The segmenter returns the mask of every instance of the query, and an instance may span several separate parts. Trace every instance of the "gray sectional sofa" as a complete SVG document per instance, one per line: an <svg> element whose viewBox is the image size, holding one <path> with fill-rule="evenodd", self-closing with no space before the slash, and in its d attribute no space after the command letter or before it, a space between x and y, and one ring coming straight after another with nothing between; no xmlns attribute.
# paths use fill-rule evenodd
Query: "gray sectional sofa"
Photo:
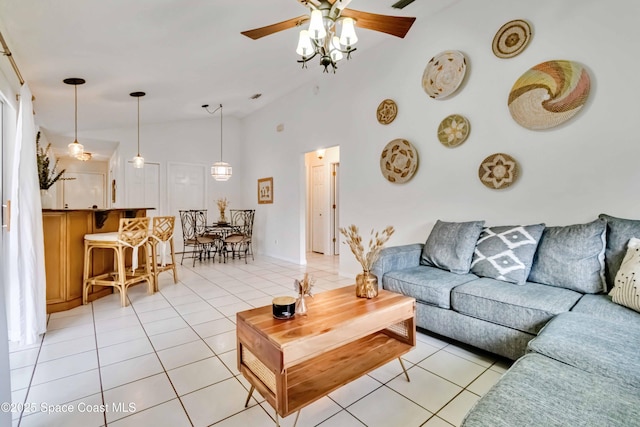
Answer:
<svg viewBox="0 0 640 427"><path fill-rule="evenodd" d="M437 222L426 243L384 248L373 270L384 288L415 297L417 326L516 361L496 385L482 397L466 417L463 425L467 427L520 426L619 426L640 425L640 313L613 302L608 295L631 238L640 236L640 221L622 219L603 214L593 222L560 227L546 227L543 223L529 226L485 227L483 222L451 223Z"/></svg>

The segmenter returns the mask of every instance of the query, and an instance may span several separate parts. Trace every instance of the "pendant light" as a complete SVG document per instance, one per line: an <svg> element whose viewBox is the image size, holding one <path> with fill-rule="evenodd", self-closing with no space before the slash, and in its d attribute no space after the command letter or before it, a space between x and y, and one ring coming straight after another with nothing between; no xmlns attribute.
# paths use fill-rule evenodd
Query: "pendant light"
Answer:
<svg viewBox="0 0 640 427"><path fill-rule="evenodd" d="M137 155L133 159L133 164L134 168L144 168L144 158L140 154L140 97L147 95L145 92L134 92L129 95L137 98Z"/></svg>
<svg viewBox="0 0 640 427"><path fill-rule="evenodd" d="M77 135L77 110L78 112L77 103L77 86L85 83L86 81L81 78L68 78L62 81L66 84L74 85L75 101L75 138L73 142L68 145L68 151L69 155L73 157L78 158L82 157L84 150L84 146L78 142Z"/></svg>
<svg viewBox="0 0 640 427"><path fill-rule="evenodd" d="M232 168L230 164L223 161L223 110L222 112L223 107L221 103L215 111L209 111L208 106L210 105L206 104L201 106L210 114L214 114L220 109L220 161L213 163L211 170L211 174L213 178L217 181L225 181L229 180L232 174Z"/></svg>

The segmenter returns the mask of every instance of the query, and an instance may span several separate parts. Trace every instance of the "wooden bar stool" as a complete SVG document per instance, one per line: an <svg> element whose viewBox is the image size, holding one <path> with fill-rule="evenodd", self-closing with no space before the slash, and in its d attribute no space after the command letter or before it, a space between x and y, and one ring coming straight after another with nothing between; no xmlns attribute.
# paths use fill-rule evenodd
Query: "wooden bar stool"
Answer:
<svg viewBox="0 0 640 427"><path fill-rule="evenodd" d="M154 292L153 277L149 261L149 247L148 243L149 231L149 218L126 218L120 219L118 232L88 234L84 235L85 248L84 261L83 304L87 304L88 291L89 287L94 285L115 287L120 293L122 307L127 305L126 291L129 286L145 281L148 283L148 291L150 295ZM115 250L114 265L115 271L90 277L91 269L91 255L93 250L98 248ZM138 268L138 250L141 246L145 248L145 266L141 272ZM132 249L131 270L126 270L125 257L127 247Z"/></svg>
<svg viewBox="0 0 640 427"><path fill-rule="evenodd" d="M174 283L178 283L177 267L175 260L174 243L173 239L175 220L175 216L165 216L163 217L152 217L153 224L151 233L149 237L149 244L151 247L152 268L154 279L154 289L158 292L158 275L162 272L172 270L173 272ZM166 259L169 254L167 254L167 246L169 247L171 260L170 264L167 264Z"/></svg>

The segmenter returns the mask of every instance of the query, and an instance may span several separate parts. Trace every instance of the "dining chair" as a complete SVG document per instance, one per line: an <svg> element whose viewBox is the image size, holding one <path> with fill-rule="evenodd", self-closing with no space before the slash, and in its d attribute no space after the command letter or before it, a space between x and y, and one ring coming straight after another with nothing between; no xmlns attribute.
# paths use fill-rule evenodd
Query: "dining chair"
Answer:
<svg viewBox="0 0 640 427"><path fill-rule="evenodd" d="M167 271L172 271L173 275L174 283L178 284L178 279L177 268L175 260L174 241L173 242L175 220L175 216L164 216L160 217L153 217L151 233L149 237L149 243L151 247L152 270L154 277L154 288L157 292L159 282L158 277L160 273ZM166 262L170 256L170 263Z"/></svg>
<svg viewBox="0 0 640 427"><path fill-rule="evenodd" d="M216 240L206 234L206 210L179 210L182 226L184 248L182 253L181 264L182 265L188 247L192 247L191 256L193 259L193 267L196 259L202 260L203 256L210 255L210 251L215 250L214 244Z"/></svg>
<svg viewBox="0 0 640 427"><path fill-rule="evenodd" d="M122 307L127 306L127 290L129 286L146 281L148 285L148 293L152 294L154 290L153 277L149 261L149 247L148 243L149 229L149 218L145 217L138 218L121 218L119 224L119 228L117 232L87 234L83 237L85 250L84 257L83 292L82 299L83 304L87 304L89 286L112 286L120 292L121 303ZM95 249L110 249L115 251L114 264L114 271L101 274L91 277L92 254ZM141 246L146 252L144 257L145 265L142 270L138 268L138 250ZM131 270L127 269L125 258L127 249L131 249Z"/></svg>
<svg viewBox="0 0 640 427"><path fill-rule="evenodd" d="M232 224L234 231L225 238L224 241L226 252L231 251L233 260L237 256L240 258L244 257L246 264L247 262L247 256L251 255L253 261L254 259L252 244L252 235L255 212L253 209L237 210L232 209L230 212Z"/></svg>

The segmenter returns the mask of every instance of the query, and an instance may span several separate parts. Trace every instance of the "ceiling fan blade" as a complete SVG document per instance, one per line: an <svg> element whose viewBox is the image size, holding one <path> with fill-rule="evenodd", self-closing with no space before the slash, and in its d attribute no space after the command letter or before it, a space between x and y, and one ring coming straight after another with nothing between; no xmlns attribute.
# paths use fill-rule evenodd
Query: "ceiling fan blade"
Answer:
<svg viewBox="0 0 640 427"><path fill-rule="evenodd" d="M340 15L342 17L350 17L356 20L356 26L362 28L368 29L385 33L399 37L403 39L408 32L416 18L414 17L402 17L376 14L349 9L344 9Z"/></svg>
<svg viewBox="0 0 640 427"><path fill-rule="evenodd" d="M281 31L295 27L300 25L309 19L308 15L303 15L298 17L263 27L245 31L240 33L254 40L256 40L265 36Z"/></svg>

